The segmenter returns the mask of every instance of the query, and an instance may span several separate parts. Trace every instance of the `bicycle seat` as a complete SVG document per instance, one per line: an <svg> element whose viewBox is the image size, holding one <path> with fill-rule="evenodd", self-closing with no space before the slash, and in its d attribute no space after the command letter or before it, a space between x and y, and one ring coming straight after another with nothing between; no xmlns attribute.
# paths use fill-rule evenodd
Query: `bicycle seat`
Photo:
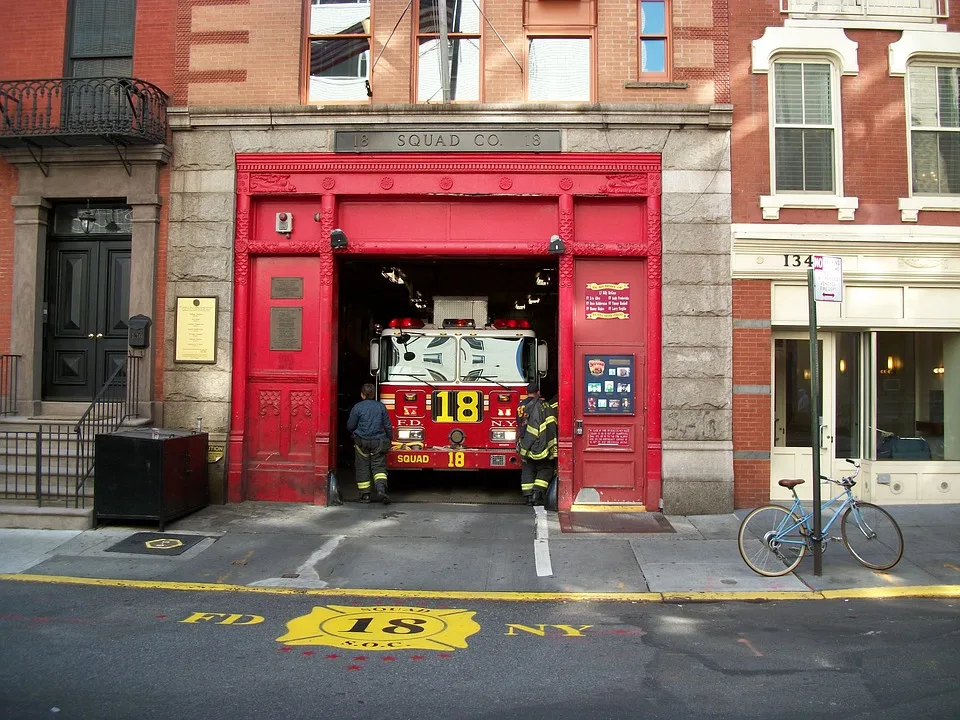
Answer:
<svg viewBox="0 0 960 720"><path fill-rule="evenodd" d="M777 482L781 486L788 489L791 489L805 482L804 479L782 479Z"/></svg>

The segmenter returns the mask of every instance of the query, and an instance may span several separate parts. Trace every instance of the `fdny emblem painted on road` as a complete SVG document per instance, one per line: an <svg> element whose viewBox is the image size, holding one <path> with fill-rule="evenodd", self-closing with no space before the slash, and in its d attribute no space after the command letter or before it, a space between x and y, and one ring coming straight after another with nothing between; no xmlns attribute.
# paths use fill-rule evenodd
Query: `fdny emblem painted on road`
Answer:
<svg viewBox="0 0 960 720"><path fill-rule="evenodd" d="M482 629L473 619L475 612L461 609L432 609L419 607L385 606L351 607L350 606L314 606L312 613L290 620L287 624L287 633L276 640L287 645L319 645L350 649L381 650L416 649L445 651L468 647L466 639Z"/></svg>
<svg viewBox="0 0 960 720"><path fill-rule="evenodd" d="M161 538L154 540L149 540L144 543L147 548L156 549L171 549L183 546L183 542L177 539L171 538Z"/></svg>

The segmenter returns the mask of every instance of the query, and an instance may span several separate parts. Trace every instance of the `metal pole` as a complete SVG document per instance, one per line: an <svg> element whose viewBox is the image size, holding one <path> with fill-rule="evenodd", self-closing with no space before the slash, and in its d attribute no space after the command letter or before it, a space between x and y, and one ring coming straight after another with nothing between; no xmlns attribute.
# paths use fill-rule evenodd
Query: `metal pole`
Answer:
<svg viewBox="0 0 960 720"><path fill-rule="evenodd" d="M437 0L438 24L440 68L442 88L442 100L444 104L450 104L450 76L449 53L448 23L447 18L447 0Z"/></svg>
<svg viewBox="0 0 960 720"><path fill-rule="evenodd" d="M811 267L807 272L808 281L809 335L811 378L810 397L812 461L813 485L813 536L814 576L822 576L821 536L822 532L821 512L820 459L820 434L822 423L820 415L820 362L817 339L817 313L814 286L814 271Z"/></svg>

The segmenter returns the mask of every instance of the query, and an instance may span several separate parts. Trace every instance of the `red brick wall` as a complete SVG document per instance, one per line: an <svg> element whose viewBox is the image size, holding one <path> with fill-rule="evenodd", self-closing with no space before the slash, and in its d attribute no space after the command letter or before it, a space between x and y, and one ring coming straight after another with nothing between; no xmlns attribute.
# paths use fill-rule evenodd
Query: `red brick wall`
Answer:
<svg viewBox="0 0 960 720"><path fill-rule="evenodd" d="M306 0L180 0L176 15L176 104L209 106L296 105L301 103L302 29L306 16ZM694 103L730 102L727 0L673 0L674 41L672 79L688 83L688 89L624 88L624 83L638 80L637 3L629 0L592 2L585 0L575 13L580 23L585 13L593 23L592 8L596 6L597 70L597 98L599 102ZM525 3L514 0L484 0L483 12L499 33L499 39L484 21L482 50L484 97L486 102L521 102L524 97L524 77L516 61L524 65L526 52L525 16L535 11L541 20L552 12L571 17L571 3ZM413 11L408 10L397 26L408 0L376 0L372 20L376 68L372 83L375 103L411 103Z"/></svg>
<svg viewBox="0 0 960 720"><path fill-rule="evenodd" d="M904 78L889 76L886 48L901 37L899 31L846 30L847 37L858 43L859 74L842 77L840 82L842 125L844 195L860 198L853 224L901 224L897 200L909 196ZM733 185L732 207L733 223L838 223L837 210L783 209L779 221L763 221L758 197L771 194L770 167L770 139L768 125L768 75L751 73L751 41L762 37L766 26L781 26L785 17L779 11L779 4L760 0L741 0L731 4L732 94L735 109L731 149ZM920 225L960 225L960 213L920 212ZM957 26L958 10L952 9L951 25Z"/></svg>
<svg viewBox="0 0 960 720"><path fill-rule="evenodd" d="M770 459L743 457L744 453L769 453L771 448L771 393L756 392L761 387L772 388L771 365L771 283L765 280L735 280L733 284L733 407L734 503L737 508L755 506L769 501ZM751 392L736 392L750 385Z"/></svg>
<svg viewBox="0 0 960 720"><path fill-rule="evenodd" d="M13 0L5 0L0 3L0 25L3 29L3 37L0 43L0 80L45 78L63 77L65 50L65 31L67 12L67 0L32 0L28 2L17 2Z"/></svg>

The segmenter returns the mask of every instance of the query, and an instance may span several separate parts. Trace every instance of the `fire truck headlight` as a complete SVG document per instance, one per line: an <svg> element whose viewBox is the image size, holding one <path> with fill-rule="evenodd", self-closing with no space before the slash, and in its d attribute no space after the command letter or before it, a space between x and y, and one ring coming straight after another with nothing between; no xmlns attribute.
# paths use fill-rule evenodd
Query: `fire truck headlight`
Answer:
<svg viewBox="0 0 960 720"><path fill-rule="evenodd" d="M495 429L490 431L490 438L491 442L515 442L516 438L516 429Z"/></svg>
<svg viewBox="0 0 960 720"><path fill-rule="evenodd" d="M397 430L397 440L402 441L422 441L424 437L424 432L423 428L401 428Z"/></svg>

